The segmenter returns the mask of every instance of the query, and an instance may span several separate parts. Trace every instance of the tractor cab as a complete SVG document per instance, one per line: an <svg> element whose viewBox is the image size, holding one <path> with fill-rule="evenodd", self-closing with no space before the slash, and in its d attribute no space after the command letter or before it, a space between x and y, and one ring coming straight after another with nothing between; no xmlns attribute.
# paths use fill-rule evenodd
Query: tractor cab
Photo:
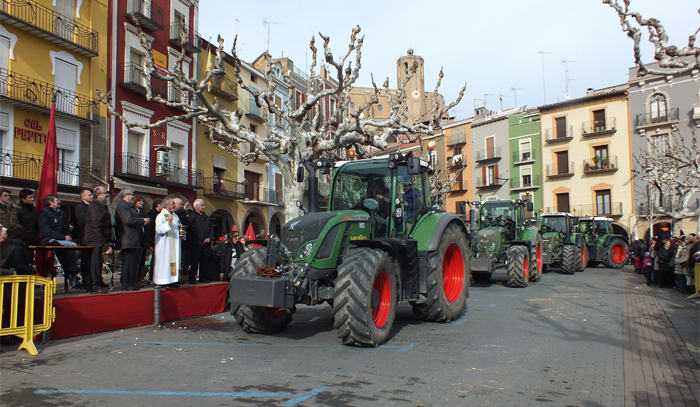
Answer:
<svg viewBox="0 0 700 407"><path fill-rule="evenodd" d="M518 218L524 216L523 211L517 211L513 201L487 201L481 205L479 213L479 230L494 228L501 228L505 231L504 236L506 241L511 241L515 239L515 223L523 224L524 220Z"/></svg>

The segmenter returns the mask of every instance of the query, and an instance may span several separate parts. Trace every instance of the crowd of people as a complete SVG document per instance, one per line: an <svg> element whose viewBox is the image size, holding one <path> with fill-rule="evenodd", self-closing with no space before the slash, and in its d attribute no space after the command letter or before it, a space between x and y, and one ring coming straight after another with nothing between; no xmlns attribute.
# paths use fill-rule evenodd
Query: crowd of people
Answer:
<svg viewBox="0 0 700 407"><path fill-rule="evenodd" d="M120 273L121 291L138 291L146 285L155 284L175 289L181 284L196 284L229 279L235 262L251 245L235 230L216 239L211 218L205 212L205 202L198 198L191 207L178 198L155 199L149 212L144 211L144 199L136 197L132 189L125 188L120 191L118 203L114 209L111 205L109 191L100 185L92 190L84 189L80 194L80 202L75 210L75 225L71 226L57 195L47 195L42 198L43 208L37 213L34 203L34 191L25 188L19 192L19 204L11 205L11 191L0 188L0 268L4 274L31 275L36 273L36 253L29 248L39 243L43 246L62 246L66 249L53 251L72 289L83 290L95 294L106 293L108 285L103 280L103 263L110 262Z"/></svg>
<svg viewBox="0 0 700 407"><path fill-rule="evenodd" d="M694 233L672 237L668 225L662 224L659 236L654 236L650 242L639 239L630 244L630 251L635 270L639 274L643 274L646 278L645 285L673 289L683 294L694 294L696 290L695 274L696 264L700 264L700 236Z"/></svg>

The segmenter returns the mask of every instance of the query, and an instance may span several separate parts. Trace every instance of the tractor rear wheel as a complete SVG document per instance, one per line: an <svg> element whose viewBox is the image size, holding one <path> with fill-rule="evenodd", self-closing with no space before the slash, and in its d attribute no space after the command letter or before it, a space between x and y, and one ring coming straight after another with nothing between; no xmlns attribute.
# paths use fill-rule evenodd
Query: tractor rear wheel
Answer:
<svg viewBox="0 0 700 407"><path fill-rule="evenodd" d="M535 240L535 242L532 247L530 255L531 263L530 277L530 281L535 282L539 282L541 279L543 271L542 254L542 249L541 236L537 233Z"/></svg>
<svg viewBox="0 0 700 407"><path fill-rule="evenodd" d="M570 245L564 245L562 251L562 263L561 268L564 274L574 274L575 272L577 262L580 261L580 256L575 255L577 251L574 245L568 244Z"/></svg>
<svg viewBox="0 0 700 407"><path fill-rule="evenodd" d="M271 308L231 303L231 313L235 318L240 327L247 333L272 334L284 330L292 320L292 316L296 309L295 307L289 308ZM258 247L246 251L236 263L232 276L238 277L256 274L259 267L265 264L264 260L266 249L265 247Z"/></svg>
<svg viewBox="0 0 700 407"><path fill-rule="evenodd" d="M426 274L426 284L427 288L426 299L421 302L411 302L415 314L424 320L432 322L449 322L460 317L464 308L470 283L469 251L466 237L461 228L451 223L443 232L438 249L428 254L428 270ZM491 273L482 273L487 276Z"/></svg>
<svg viewBox="0 0 700 407"><path fill-rule="evenodd" d="M523 246L511 246L508 251L507 256L507 285L511 287L526 287L528 283L530 266L529 263L529 256L528 249Z"/></svg>
<svg viewBox="0 0 700 407"><path fill-rule="evenodd" d="M392 329L396 311L398 297L395 264L386 252L377 249L365 248L358 248L352 250L346 255L338 269L338 276L335 280L335 292L333 296L333 308L334 326L344 345L352 345L366 347L377 347L387 340Z"/></svg>
<svg viewBox="0 0 700 407"><path fill-rule="evenodd" d="M613 238L609 243L608 247L604 248L602 261L605 267L618 269L623 267L628 261L628 245L622 238Z"/></svg>
<svg viewBox="0 0 700 407"><path fill-rule="evenodd" d="M587 247L583 244L577 251L578 253L579 261L576 262L576 270L574 271L579 272L584 271L586 267L588 262L588 258Z"/></svg>

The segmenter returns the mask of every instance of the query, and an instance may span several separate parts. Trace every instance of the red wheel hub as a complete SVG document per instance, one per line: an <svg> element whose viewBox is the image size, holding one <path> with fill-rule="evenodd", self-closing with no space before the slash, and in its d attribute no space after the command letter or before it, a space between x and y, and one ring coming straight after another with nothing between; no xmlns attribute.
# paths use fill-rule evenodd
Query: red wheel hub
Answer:
<svg viewBox="0 0 700 407"><path fill-rule="evenodd" d="M582 246L581 255L582 269L585 268L586 264L586 248Z"/></svg>
<svg viewBox="0 0 700 407"><path fill-rule="evenodd" d="M626 250L622 244L616 244L612 247L611 252L611 257L613 261L614 262L618 264L624 262L626 254Z"/></svg>
<svg viewBox="0 0 700 407"><path fill-rule="evenodd" d="M448 247L445 253L443 261L443 267L442 280L443 288L446 299L450 302L456 302L460 297L462 293L464 284L464 268L465 266L462 251L459 245L455 243L451 243Z"/></svg>
<svg viewBox="0 0 700 407"><path fill-rule="evenodd" d="M269 316L274 317L276 317L282 314L283 313L285 309L283 308L266 308L266 310Z"/></svg>
<svg viewBox="0 0 700 407"><path fill-rule="evenodd" d="M391 296L391 283L389 278L385 271L381 271L376 277L373 286L372 299L372 315L373 321L376 327L381 328L385 325L388 319L391 308L392 299Z"/></svg>
<svg viewBox="0 0 700 407"><path fill-rule="evenodd" d="M529 275L529 257L530 256L526 255L523 260L523 279L526 283L528 281Z"/></svg>
<svg viewBox="0 0 700 407"><path fill-rule="evenodd" d="M539 273L542 269L542 257L541 244L539 241L537 244L536 256L537 272Z"/></svg>

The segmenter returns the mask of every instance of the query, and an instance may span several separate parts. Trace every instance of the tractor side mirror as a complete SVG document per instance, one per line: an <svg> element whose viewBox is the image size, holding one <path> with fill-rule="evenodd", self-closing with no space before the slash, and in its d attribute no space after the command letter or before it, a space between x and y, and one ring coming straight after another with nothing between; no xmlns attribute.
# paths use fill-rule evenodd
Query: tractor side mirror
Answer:
<svg viewBox="0 0 700 407"><path fill-rule="evenodd" d="M469 212L470 220L470 230L475 230L476 228L476 223L477 211L473 209L472 208Z"/></svg>
<svg viewBox="0 0 700 407"><path fill-rule="evenodd" d="M410 157L407 161L407 171L408 175L417 175L421 173L421 167L420 158L418 157Z"/></svg>
<svg viewBox="0 0 700 407"><path fill-rule="evenodd" d="M527 211L529 212L533 212L534 210L534 203L530 201L528 201L527 204Z"/></svg>
<svg viewBox="0 0 700 407"><path fill-rule="evenodd" d="M304 168L303 166L299 166L297 170L296 178L297 182L298 182L300 183L304 181Z"/></svg>
<svg viewBox="0 0 700 407"><path fill-rule="evenodd" d="M574 225L578 225L579 223L579 218L577 217L573 217L573 223Z"/></svg>

